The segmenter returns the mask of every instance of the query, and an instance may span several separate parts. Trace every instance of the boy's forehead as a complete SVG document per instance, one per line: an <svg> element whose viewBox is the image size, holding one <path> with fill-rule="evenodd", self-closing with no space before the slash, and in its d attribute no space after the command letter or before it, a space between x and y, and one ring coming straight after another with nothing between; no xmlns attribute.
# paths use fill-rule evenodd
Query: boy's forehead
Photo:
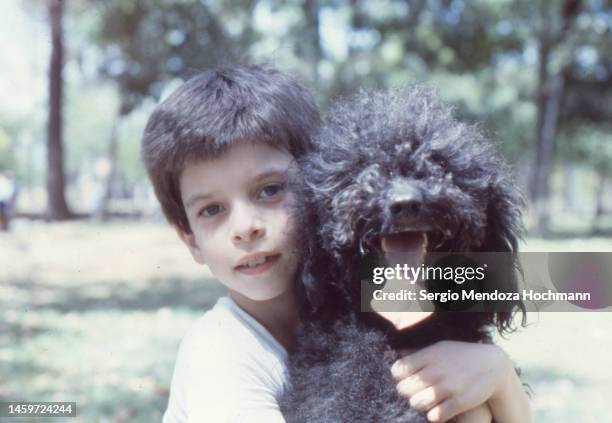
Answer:
<svg viewBox="0 0 612 423"><path fill-rule="evenodd" d="M196 187L202 188L206 185L217 185L221 187L226 183L238 180L245 180L267 175L273 173L285 173L293 160L293 156L286 152L263 143L241 143L233 146L215 158L209 158L189 160L185 163L180 179L181 191L190 190Z"/></svg>
<svg viewBox="0 0 612 423"><path fill-rule="evenodd" d="M186 161L185 168L192 167L197 167L201 169L208 169L221 168L226 171L234 169L239 170L250 170L253 166L260 167L274 167L288 164L294 159L290 153L262 142L242 142L231 146L227 149L216 156L190 160Z"/></svg>

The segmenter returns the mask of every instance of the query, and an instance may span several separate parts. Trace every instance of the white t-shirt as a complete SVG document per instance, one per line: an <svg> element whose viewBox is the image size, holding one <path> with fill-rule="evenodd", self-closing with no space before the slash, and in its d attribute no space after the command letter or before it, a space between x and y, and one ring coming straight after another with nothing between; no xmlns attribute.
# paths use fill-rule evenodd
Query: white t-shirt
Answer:
<svg viewBox="0 0 612 423"><path fill-rule="evenodd" d="M286 377L286 350L264 327L227 297L221 297L211 310L205 313L190 329L181 342L174 369L168 406L163 418L163 423L284 423L277 401L282 392Z"/></svg>

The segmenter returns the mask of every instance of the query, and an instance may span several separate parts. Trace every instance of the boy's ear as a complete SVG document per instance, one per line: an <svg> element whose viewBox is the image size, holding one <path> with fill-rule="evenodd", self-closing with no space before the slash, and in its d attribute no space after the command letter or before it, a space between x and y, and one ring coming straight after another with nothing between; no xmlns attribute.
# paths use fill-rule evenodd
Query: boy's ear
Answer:
<svg viewBox="0 0 612 423"><path fill-rule="evenodd" d="M188 233L184 232L181 228L175 227L178 236L187 246L194 260L199 264L206 264L200 248L197 243L197 242L193 233Z"/></svg>

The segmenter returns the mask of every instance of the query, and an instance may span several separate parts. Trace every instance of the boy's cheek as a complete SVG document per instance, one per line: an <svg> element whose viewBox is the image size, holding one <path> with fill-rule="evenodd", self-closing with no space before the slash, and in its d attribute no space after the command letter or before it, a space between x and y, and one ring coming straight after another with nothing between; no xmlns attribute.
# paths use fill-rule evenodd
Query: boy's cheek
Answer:
<svg viewBox="0 0 612 423"><path fill-rule="evenodd" d="M204 256L200 247L200 244L196 236L195 232L187 233L180 229L181 228L176 227L175 229L178 236L181 241L186 245L195 261L200 264L204 264Z"/></svg>
<svg viewBox="0 0 612 423"><path fill-rule="evenodd" d="M281 225L282 232L287 234L293 237L295 236L295 232L297 228L297 220L294 214L294 204L295 200L293 198L284 202L282 210L282 216L278 216L278 219L274 220Z"/></svg>
<svg viewBox="0 0 612 423"><path fill-rule="evenodd" d="M287 247L289 247L293 251L297 249L297 236L298 232L296 222L296 220L292 218L288 218L284 223L283 228L282 226L281 231L286 240Z"/></svg>
<svg viewBox="0 0 612 423"><path fill-rule="evenodd" d="M194 251L193 255L196 262L201 265L205 265L207 264L205 255L203 254L201 249L199 249Z"/></svg>
<svg viewBox="0 0 612 423"><path fill-rule="evenodd" d="M293 208L296 204L296 200L295 196L292 192L288 191L285 195L284 199L283 200L283 208L286 209L288 214L291 214L291 212Z"/></svg>

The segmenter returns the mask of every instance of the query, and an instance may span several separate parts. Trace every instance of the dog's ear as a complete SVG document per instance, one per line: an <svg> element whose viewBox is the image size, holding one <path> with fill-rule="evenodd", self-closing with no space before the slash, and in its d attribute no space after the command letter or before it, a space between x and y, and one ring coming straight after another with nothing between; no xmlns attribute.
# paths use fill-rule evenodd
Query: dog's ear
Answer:
<svg viewBox="0 0 612 423"><path fill-rule="evenodd" d="M503 292L518 292L519 286L519 280L522 276L522 271L518 257L518 246L523 232L522 215L521 211L524 205L523 197L508 179L502 179L488 186L488 204L486 212L487 220L484 241L479 250L483 252L502 253L504 254L495 254L496 277L487 283L493 284L487 289L497 289ZM525 321L525 307L522 301L518 300L512 304L508 303L493 305L493 309L495 317L495 324L499 332L503 333L512 331L515 312L519 310L523 312L523 325Z"/></svg>
<svg viewBox="0 0 612 423"><path fill-rule="evenodd" d="M336 292L337 276L333 273L338 267L332 254L323 248L324 242L322 238L320 218L320 201L306 184L302 184L297 195L297 202L298 208L294 210L296 221L303 223L298 226L296 235L300 252L301 261L296 276L296 288L301 307L301 313L303 317L323 317L337 310L335 302L341 296Z"/></svg>
<svg viewBox="0 0 612 423"><path fill-rule="evenodd" d="M518 245L523 233L522 216L521 212L524 202L518 191L506 180L501 180L490 184L488 187L488 202L486 210L486 227L483 242L478 250L485 252L518 252Z"/></svg>
<svg viewBox="0 0 612 423"><path fill-rule="evenodd" d="M335 257L327 251L322 250L321 245L312 241L317 237L313 237L309 240L302 258L297 284L302 316L313 318L324 319L340 314L344 311L348 311L351 303L343 289L343 283L346 276L338 273L340 269Z"/></svg>

